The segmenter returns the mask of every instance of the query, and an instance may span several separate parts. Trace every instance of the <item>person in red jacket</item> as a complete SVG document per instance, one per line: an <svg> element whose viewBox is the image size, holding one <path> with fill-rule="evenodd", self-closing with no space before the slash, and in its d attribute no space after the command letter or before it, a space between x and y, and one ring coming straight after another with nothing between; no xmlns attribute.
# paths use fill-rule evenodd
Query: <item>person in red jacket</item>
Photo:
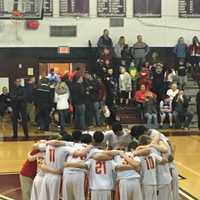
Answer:
<svg viewBox="0 0 200 200"><path fill-rule="evenodd" d="M20 171L19 178L20 176L20 182L22 194L22 199L25 200L30 200L31 194L32 184L37 172L37 158L41 155L39 150L33 149L29 154L27 159L24 163Z"/></svg>

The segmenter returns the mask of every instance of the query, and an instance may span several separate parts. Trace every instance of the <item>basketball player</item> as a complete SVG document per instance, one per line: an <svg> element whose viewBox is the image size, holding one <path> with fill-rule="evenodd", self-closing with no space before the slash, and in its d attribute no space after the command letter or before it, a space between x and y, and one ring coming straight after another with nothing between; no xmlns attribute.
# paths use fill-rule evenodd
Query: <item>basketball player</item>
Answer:
<svg viewBox="0 0 200 200"><path fill-rule="evenodd" d="M138 172L140 168L140 161L138 157L133 157L133 156L132 152L129 152L125 153L120 153L122 154L115 157L116 166L115 170L117 171L117 179L119 182L119 195L116 189L115 193L115 197L116 199L127 200L133 199L142 200L142 196L140 182L140 175ZM130 162L127 162L127 158L128 160Z"/></svg>
<svg viewBox="0 0 200 200"><path fill-rule="evenodd" d="M147 156L145 156L139 157L141 164L141 180L142 186L143 200L157 200L157 177L156 168L159 162L160 164L168 161L164 159L160 156L156 154L151 151L151 153ZM139 145L149 145L151 142L152 141L150 137L146 135L142 135L139 139Z"/></svg>

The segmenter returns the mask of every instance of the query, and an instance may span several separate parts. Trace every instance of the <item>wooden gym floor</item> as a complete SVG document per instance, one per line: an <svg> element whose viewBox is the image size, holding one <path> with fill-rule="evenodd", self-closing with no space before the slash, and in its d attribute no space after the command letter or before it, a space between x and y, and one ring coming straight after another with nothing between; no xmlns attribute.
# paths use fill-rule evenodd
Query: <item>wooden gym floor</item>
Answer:
<svg viewBox="0 0 200 200"><path fill-rule="evenodd" d="M180 176L180 187L185 191L196 198L193 199L200 199L200 136L196 135L189 135L187 136L170 136L170 139L176 147L176 153L175 157L177 166ZM0 139L2 139L0 142L0 188L2 188L2 184L5 185L4 179L8 182L8 188L5 192L0 189L0 200L2 195L9 196L9 193L15 193L19 188L19 184L16 178L22 164L26 158L27 153L30 149L32 144L36 141L33 140L29 141L3 141L3 138L7 137L10 138L11 136L11 130L7 124L4 128L0 127ZM43 137L50 133L40 133L35 129L31 129L31 136L38 137L38 136ZM16 194L10 194L10 196L17 200L19 199ZM15 186L12 186L10 179L15 180ZM51 132L52 137L59 134ZM20 136L24 136L23 135L20 130Z"/></svg>

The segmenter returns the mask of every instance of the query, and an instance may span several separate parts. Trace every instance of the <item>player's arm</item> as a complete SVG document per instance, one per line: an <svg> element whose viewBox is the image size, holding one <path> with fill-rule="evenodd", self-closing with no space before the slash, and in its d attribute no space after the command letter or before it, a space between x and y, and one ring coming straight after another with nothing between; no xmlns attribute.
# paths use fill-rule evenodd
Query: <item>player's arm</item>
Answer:
<svg viewBox="0 0 200 200"><path fill-rule="evenodd" d="M160 133L157 133L153 138L151 144L154 145L159 144L160 138Z"/></svg>
<svg viewBox="0 0 200 200"><path fill-rule="evenodd" d="M140 170L140 162L136 161L136 160L131 158L125 154L123 153L119 155L125 159L123 160L126 160L131 167L138 171Z"/></svg>
<svg viewBox="0 0 200 200"><path fill-rule="evenodd" d="M40 156L41 158L41 153L38 153L34 155L31 155L31 152L28 152L27 157L28 161L32 162L36 161Z"/></svg>
<svg viewBox="0 0 200 200"><path fill-rule="evenodd" d="M117 165L115 168L116 171L121 171L132 170L136 170L133 166L129 165Z"/></svg>
<svg viewBox="0 0 200 200"><path fill-rule="evenodd" d="M153 147L157 150L162 153L168 153L168 148L167 144L162 141L161 141L157 144L152 144L151 147Z"/></svg>
<svg viewBox="0 0 200 200"><path fill-rule="evenodd" d="M104 160L102 161L112 160L114 156L119 155L120 155L120 153L124 152L122 151L116 150L113 150L109 151L105 151L98 153L96 153L91 157L95 160Z"/></svg>
<svg viewBox="0 0 200 200"><path fill-rule="evenodd" d="M65 141L57 140L51 140L46 143L49 145L51 145L56 147L65 146L66 146L66 142Z"/></svg>
<svg viewBox="0 0 200 200"><path fill-rule="evenodd" d="M71 163L67 162L69 163L66 162L64 165L65 168L74 168L83 169L87 169L87 164L86 166L84 162L75 163Z"/></svg>
<svg viewBox="0 0 200 200"><path fill-rule="evenodd" d="M150 148L148 146L144 146L141 148L137 148L136 151L133 152L133 155L136 156L148 156L151 152Z"/></svg>
<svg viewBox="0 0 200 200"><path fill-rule="evenodd" d="M58 175L62 174L63 170L59 169L50 168L43 162L42 164L38 165L38 168L42 170L42 171L46 173L50 173Z"/></svg>
<svg viewBox="0 0 200 200"><path fill-rule="evenodd" d="M92 145L88 145L85 149L81 150L75 150L73 153L74 156L81 157L86 156L93 147Z"/></svg>

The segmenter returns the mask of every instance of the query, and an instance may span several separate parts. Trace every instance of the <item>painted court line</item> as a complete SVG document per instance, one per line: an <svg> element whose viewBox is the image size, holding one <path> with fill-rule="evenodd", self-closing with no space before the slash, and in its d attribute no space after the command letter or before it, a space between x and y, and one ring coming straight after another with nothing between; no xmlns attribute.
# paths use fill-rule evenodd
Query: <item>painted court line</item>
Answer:
<svg viewBox="0 0 200 200"><path fill-rule="evenodd" d="M196 175L200 177L200 173L199 173L192 169L186 166L181 163L176 161L176 165L177 164L187 170Z"/></svg>

